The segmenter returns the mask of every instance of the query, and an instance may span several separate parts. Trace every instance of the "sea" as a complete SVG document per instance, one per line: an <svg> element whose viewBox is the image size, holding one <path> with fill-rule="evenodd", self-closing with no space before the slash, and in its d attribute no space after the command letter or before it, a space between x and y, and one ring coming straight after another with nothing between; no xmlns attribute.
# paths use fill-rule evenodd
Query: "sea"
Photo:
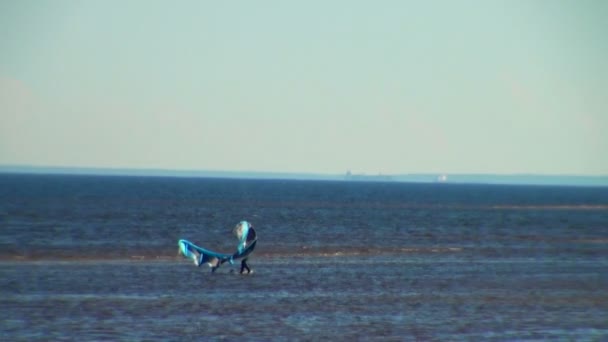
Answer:
<svg viewBox="0 0 608 342"><path fill-rule="evenodd" d="M608 187L486 185L437 183L370 182L72 175L0 174L0 341L216 341L608 341ZM259 242L249 261L253 274L239 275L240 263L225 264L214 273L178 255L177 239L186 239L213 251L232 253L238 243L231 230L242 219L254 224Z"/></svg>

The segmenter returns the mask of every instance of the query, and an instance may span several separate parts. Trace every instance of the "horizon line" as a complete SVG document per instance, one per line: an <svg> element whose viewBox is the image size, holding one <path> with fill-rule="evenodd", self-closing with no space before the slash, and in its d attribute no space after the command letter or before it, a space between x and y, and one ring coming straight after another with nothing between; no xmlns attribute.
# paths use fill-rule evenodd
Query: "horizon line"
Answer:
<svg viewBox="0 0 608 342"><path fill-rule="evenodd" d="M258 179L263 180L317 180L353 182L369 182L461 184L516 185L579 186L608 187L608 175L543 174L525 173L500 174L480 173L429 173L377 174L353 173L349 171L342 173L283 172L279 171L257 171L173 169L148 168L92 167L58 166L8 165L0 164L0 174L70 175L79 176L118 176L151 177L198 178Z"/></svg>

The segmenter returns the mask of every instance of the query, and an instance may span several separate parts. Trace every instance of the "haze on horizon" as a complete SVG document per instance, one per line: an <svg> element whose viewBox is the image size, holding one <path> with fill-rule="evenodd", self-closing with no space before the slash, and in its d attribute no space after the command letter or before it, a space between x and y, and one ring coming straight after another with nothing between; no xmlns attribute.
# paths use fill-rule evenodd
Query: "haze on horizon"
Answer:
<svg viewBox="0 0 608 342"><path fill-rule="evenodd" d="M0 1L0 165L14 165L319 173L365 173L370 174L451 173L608 175L608 20L608 1L531 0L383 1L374 2L328 1L285 2L275 1L235 2L138 0L78 1L56 0L24 1Z"/></svg>

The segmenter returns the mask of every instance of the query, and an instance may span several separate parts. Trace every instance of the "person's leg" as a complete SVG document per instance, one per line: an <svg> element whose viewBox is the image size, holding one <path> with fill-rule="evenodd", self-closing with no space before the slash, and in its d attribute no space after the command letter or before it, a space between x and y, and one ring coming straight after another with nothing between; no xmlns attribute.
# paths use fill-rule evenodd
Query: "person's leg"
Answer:
<svg viewBox="0 0 608 342"><path fill-rule="evenodd" d="M245 269L247 270L247 273L250 273L251 271L247 264L247 258L246 258L242 260L241 264L241 268L240 273L243 274Z"/></svg>

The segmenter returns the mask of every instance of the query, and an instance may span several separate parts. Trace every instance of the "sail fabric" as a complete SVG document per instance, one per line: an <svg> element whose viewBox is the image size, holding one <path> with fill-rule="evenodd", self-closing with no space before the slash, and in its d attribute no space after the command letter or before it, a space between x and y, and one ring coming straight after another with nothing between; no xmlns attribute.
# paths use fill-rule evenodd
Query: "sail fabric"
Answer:
<svg viewBox="0 0 608 342"><path fill-rule="evenodd" d="M238 253L242 253L245 249L247 247L247 243L253 240L248 238L251 226L252 225L248 222L246 221L242 221L237 224L233 230L233 232L236 236L239 241L237 247L237 249Z"/></svg>

